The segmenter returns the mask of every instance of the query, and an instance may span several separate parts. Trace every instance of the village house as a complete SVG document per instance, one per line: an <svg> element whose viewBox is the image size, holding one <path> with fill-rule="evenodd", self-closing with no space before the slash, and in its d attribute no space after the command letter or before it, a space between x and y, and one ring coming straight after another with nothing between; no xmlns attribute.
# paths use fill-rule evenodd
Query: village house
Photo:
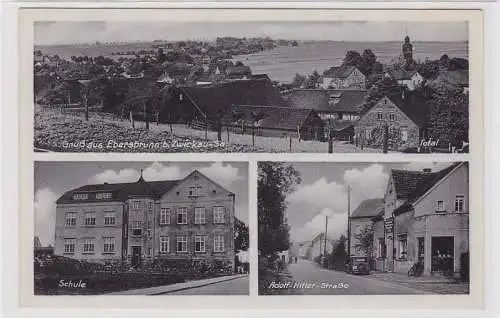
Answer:
<svg viewBox="0 0 500 318"><path fill-rule="evenodd" d="M257 136L276 137L286 137L297 138L301 140L323 140L324 123L315 111L311 109L303 109L286 107L272 106L238 105L233 105L224 115L222 120L224 125L230 130L236 133L245 134L253 134Z"/></svg>
<svg viewBox="0 0 500 318"><path fill-rule="evenodd" d="M442 85L453 86L461 89L464 94L469 94L469 70L443 70L439 72L436 78L429 82L428 85L433 88L438 88Z"/></svg>
<svg viewBox="0 0 500 318"><path fill-rule="evenodd" d="M278 90L267 80L241 80L239 81L230 81L214 83L207 85L177 86L172 88L172 97L166 103L159 115L160 122L168 122L173 121L179 123L186 123L198 120L204 121L206 119L214 126L233 105L261 105L286 106L282 97Z"/></svg>
<svg viewBox="0 0 500 318"><path fill-rule="evenodd" d="M308 256L309 260L313 261L319 257L324 255L325 249L325 234L326 233L322 232L318 234L312 239L309 249ZM326 254L328 254L332 253L334 247L331 239L327 234L326 239Z"/></svg>
<svg viewBox="0 0 500 318"><path fill-rule="evenodd" d="M291 107L300 108L310 108L314 109L325 123L325 138L328 138L329 131L335 139L341 140L352 141L354 134L354 125L361 115L360 111L365 99L366 91L358 89L295 89L287 94L287 101Z"/></svg>
<svg viewBox="0 0 500 318"><path fill-rule="evenodd" d="M422 262L424 266L424 275L438 274L443 275L458 275L462 268L468 268L469 236L469 173L468 164L462 162L453 164L439 171L434 172L427 168L422 171L391 170L384 199L384 208L383 221L375 217L374 254L377 259L377 270L402 273L406 274L411 266L418 261ZM382 239L379 227L383 223L384 235Z"/></svg>
<svg viewBox="0 0 500 318"><path fill-rule="evenodd" d="M232 79L248 79L250 78L252 73L250 67L243 65L237 65L235 66L229 66L226 70L226 74L227 78Z"/></svg>
<svg viewBox="0 0 500 318"><path fill-rule="evenodd" d="M351 87L355 87L363 90L366 86L366 75L361 72L356 66L340 66L338 67L332 67L324 72L322 78L323 80L320 86L325 89L332 88L338 88L336 89Z"/></svg>
<svg viewBox="0 0 500 318"><path fill-rule="evenodd" d="M397 70L386 73L385 76L389 77L395 80L398 84L398 85L402 86L406 88L410 91L414 90L422 85L424 81L424 77L416 70L407 70L401 69L403 70Z"/></svg>
<svg viewBox="0 0 500 318"><path fill-rule="evenodd" d="M350 234L350 257L366 257L370 258L371 256L372 247L364 245L361 239L363 235L372 235L371 232L373 229L373 218L383 212L384 204L384 199L380 199L367 199L361 202L358 207L354 210L349 218Z"/></svg>
<svg viewBox="0 0 500 318"><path fill-rule="evenodd" d="M216 262L223 263L225 268L233 270L235 261L233 232L235 195L196 170L181 180L147 181L141 176L136 182L115 184L107 183L87 185L66 192L56 202L55 242L54 254L81 260L103 263L119 264L124 268L133 267L139 269L145 269L160 261L190 261L208 264Z"/></svg>
<svg viewBox="0 0 500 318"><path fill-rule="evenodd" d="M384 134L387 134L388 149L396 150L396 151L414 147L420 147L421 140L425 140L427 136L427 128L429 112L425 102L416 94L409 92L402 91L402 93L383 97L356 122L355 129L355 135L356 143L366 146L377 148L383 147L384 141Z"/></svg>

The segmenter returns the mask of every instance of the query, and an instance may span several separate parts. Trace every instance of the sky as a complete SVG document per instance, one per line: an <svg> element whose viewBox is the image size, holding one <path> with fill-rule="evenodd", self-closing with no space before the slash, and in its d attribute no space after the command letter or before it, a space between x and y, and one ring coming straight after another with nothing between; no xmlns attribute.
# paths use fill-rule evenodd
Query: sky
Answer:
<svg viewBox="0 0 500 318"><path fill-rule="evenodd" d="M415 41L468 41L468 25L466 21L444 22L428 21L424 22L412 21L408 22L394 21L375 22L371 21L318 21L270 22L266 21L256 22L159 22L146 21L142 22L108 21L46 21L35 23L35 45L42 45L106 42L117 42L167 40L171 41L184 40L213 40L217 37L223 36L246 37L265 37L300 40L361 41L399 41L406 33Z"/></svg>
<svg viewBox="0 0 500 318"><path fill-rule="evenodd" d="M35 162L34 187L34 199L35 235L39 237L43 246L53 245L55 222L55 201L66 191L88 184L105 183L136 182L140 175L140 169L143 169L143 176L146 181L165 180L173 180L183 178L196 169L235 194L235 216L248 225L248 164L244 162L212 162L204 163L188 162L184 163L174 162Z"/></svg>
<svg viewBox="0 0 500 318"><path fill-rule="evenodd" d="M328 216L328 236L335 240L347 232L347 207L348 203L347 184L351 186L351 214L364 199L383 198L387 185L390 169L399 169L419 171L425 168L430 168L434 171L438 171L452 164L448 162L435 163L429 162L397 163L330 163L318 162L316 163L293 163L292 165L300 174L302 181L300 185L296 187L294 191L287 196L287 220L291 227L290 238L297 243L310 240L318 234L325 231L326 216Z"/></svg>

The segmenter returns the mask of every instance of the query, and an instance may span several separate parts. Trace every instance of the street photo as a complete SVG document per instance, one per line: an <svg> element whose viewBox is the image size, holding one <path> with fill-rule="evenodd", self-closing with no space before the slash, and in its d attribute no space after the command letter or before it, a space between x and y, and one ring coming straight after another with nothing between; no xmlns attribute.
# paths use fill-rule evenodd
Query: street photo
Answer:
<svg viewBox="0 0 500 318"><path fill-rule="evenodd" d="M353 163L331 162L258 162L258 255L259 295L407 295L430 294L469 294L469 162L403 162L399 163L365 162Z"/></svg>
<svg viewBox="0 0 500 318"><path fill-rule="evenodd" d="M34 295L249 295L249 261L248 257L249 239L248 216L248 162L90 162L36 161L34 165L34 208L33 261Z"/></svg>
<svg viewBox="0 0 500 318"><path fill-rule="evenodd" d="M36 152L78 152L177 153L182 152L349 153L469 153L469 50L469 21L370 21L366 20L294 21L169 21L119 21L91 21L38 21L34 22L33 65L33 147Z"/></svg>

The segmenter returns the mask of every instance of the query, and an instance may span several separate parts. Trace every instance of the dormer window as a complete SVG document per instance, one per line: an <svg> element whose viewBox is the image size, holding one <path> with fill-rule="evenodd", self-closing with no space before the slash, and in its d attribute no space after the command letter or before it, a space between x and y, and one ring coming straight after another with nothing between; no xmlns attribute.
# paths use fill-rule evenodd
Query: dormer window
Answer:
<svg viewBox="0 0 500 318"><path fill-rule="evenodd" d="M96 199L100 200L101 199L110 199L112 198L112 194L108 192L103 192L105 193L96 193Z"/></svg>
<svg viewBox="0 0 500 318"><path fill-rule="evenodd" d="M86 193L76 193L74 194L73 195L73 200L87 200L88 198L88 194Z"/></svg>

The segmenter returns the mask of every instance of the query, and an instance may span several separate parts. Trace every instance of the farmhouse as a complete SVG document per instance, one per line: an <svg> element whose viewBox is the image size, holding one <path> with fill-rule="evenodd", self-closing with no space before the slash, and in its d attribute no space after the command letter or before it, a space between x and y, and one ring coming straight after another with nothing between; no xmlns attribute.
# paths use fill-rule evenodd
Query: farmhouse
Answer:
<svg viewBox="0 0 500 318"><path fill-rule="evenodd" d="M416 70L407 71L409 70L398 70L387 73L385 75L395 80L401 86L405 86L410 92L421 86L424 81L424 77Z"/></svg>
<svg viewBox="0 0 500 318"><path fill-rule="evenodd" d="M288 101L291 107L300 108L313 108L325 122L325 139L330 131L333 137L340 140L345 140L349 141L353 139L354 133L354 124L360 117L360 109L364 102L366 91L358 89L295 89L287 95Z"/></svg>
<svg viewBox="0 0 500 318"><path fill-rule="evenodd" d="M423 171L391 170L384 199L384 224L385 236L383 241L380 237L374 237L375 253L378 259L377 269L394 272L407 273L412 264L420 260L424 265L424 274L458 274L460 270L467 266L466 256L469 250L469 176L467 163L455 163L444 169L434 172L427 169Z"/></svg>
<svg viewBox="0 0 500 318"><path fill-rule="evenodd" d="M324 123L314 110L274 106L233 105L223 116L223 122L226 126L230 127L233 132L238 133L253 134L258 136L279 137L289 137L298 138L302 140L323 140Z"/></svg>
<svg viewBox="0 0 500 318"><path fill-rule="evenodd" d="M364 89L366 85L366 77L357 67L353 66L340 66L338 67L332 67L324 72L321 87L325 89L330 88L341 88L354 87Z"/></svg>
<svg viewBox="0 0 500 318"><path fill-rule="evenodd" d="M420 99L417 95L410 92L403 92L401 93L383 97L369 110L362 116L355 126L355 137L361 144L373 147L382 147L384 142L384 134L387 134L387 138L388 148L393 150L404 149L411 147L419 147L420 141L427 137L427 125L429 112L425 102Z"/></svg>
<svg viewBox="0 0 500 318"><path fill-rule="evenodd" d="M206 117L210 123L214 124L232 105L266 105L285 106L282 96L269 80L240 80L220 83L216 83L209 85L183 86L173 87L170 96L165 102L160 113L160 121L165 122L172 120L179 123L184 123L196 120L204 120Z"/></svg>
<svg viewBox="0 0 500 318"><path fill-rule="evenodd" d="M144 269L162 261L183 261L207 263L219 262L229 269L234 269L234 213L235 195L196 170L181 180L147 181L141 176L136 182L112 184L107 183L87 185L66 192L56 202L56 214L54 254L77 259Z"/></svg>

